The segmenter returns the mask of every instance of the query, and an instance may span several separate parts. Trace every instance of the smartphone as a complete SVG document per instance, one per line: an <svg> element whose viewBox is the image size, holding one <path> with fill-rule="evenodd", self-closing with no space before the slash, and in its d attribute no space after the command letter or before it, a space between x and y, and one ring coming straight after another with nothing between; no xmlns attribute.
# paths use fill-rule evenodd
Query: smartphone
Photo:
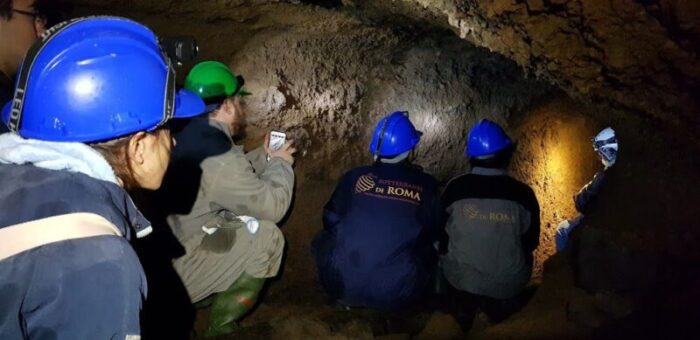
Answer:
<svg viewBox="0 0 700 340"><path fill-rule="evenodd" d="M280 149L285 143L286 139L286 134L282 132L275 131L271 131L269 141L268 147L271 151L275 151Z"/></svg>

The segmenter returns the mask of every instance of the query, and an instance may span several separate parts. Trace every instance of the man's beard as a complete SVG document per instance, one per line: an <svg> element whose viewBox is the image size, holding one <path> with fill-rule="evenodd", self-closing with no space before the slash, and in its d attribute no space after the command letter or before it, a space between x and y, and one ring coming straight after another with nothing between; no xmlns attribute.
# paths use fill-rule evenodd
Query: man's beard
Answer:
<svg viewBox="0 0 700 340"><path fill-rule="evenodd" d="M239 141L245 139L246 135L246 131L247 125L244 121L243 123L237 122L233 122L235 123L231 124L232 138L235 141Z"/></svg>

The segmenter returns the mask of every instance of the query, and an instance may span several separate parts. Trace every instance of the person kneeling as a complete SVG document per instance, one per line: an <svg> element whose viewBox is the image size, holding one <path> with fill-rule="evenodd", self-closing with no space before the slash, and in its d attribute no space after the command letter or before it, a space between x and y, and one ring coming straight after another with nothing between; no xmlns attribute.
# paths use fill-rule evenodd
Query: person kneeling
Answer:
<svg viewBox="0 0 700 340"><path fill-rule="evenodd" d="M436 265L437 255L432 243L435 239L439 201L435 179L409 163L407 159L420 140L421 133L416 130L404 112L395 112L378 122L369 150L377 160L374 164L353 169L343 176L325 207L323 217L324 228L314 240L312 246L321 283L328 294L339 304L346 307L366 307L380 309L391 309L401 307L415 301L421 297Z"/></svg>
<svg viewBox="0 0 700 340"><path fill-rule="evenodd" d="M195 118L174 135L176 142L173 152L173 160L159 197L172 212L165 218L173 233L185 249L185 254L173 261L174 270L179 274L193 304L212 296L207 336L231 333L237 326L236 322L254 306L265 279L277 275L281 264L285 241L281 231L275 224L282 219L290 206L294 187L293 156L295 150L289 142L276 151L268 150L267 144L246 154L241 146L235 144L234 139L243 135L247 117L241 106L241 96L247 94L243 89L243 77L235 76L227 65L213 61L206 61L198 64L189 72L184 87L196 93L207 103L208 116Z"/></svg>
<svg viewBox="0 0 700 340"><path fill-rule="evenodd" d="M526 185L508 176L506 170L515 146L500 126L488 120L482 120L473 127L469 134L465 152L471 165L470 173L456 177L449 182L443 194L442 207L447 216L446 231L449 239L446 254L440 259L444 276L452 287L450 301L455 304L455 315L462 327L466 329L478 306L493 322L500 322L522 307L525 300L523 292L531 277L533 262L533 252L539 244L540 220L538 202L532 190Z"/></svg>

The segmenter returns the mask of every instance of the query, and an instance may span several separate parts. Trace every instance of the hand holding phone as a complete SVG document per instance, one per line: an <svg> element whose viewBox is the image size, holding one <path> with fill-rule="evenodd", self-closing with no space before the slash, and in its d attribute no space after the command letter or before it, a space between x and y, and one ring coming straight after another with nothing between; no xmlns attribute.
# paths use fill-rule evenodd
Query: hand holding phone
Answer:
<svg viewBox="0 0 700 340"><path fill-rule="evenodd" d="M268 145L269 150L272 151L276 151L280 149L285 144L286 138L286 134L281 132L275 131L271 131L270 134Z"/></svg>
<svg viewBox="0 0 700 340"><path fill-rule="evenodd" d="M292 145L293 140L286 140L286 134L276 131L272 131L266 138L265 145L266 151L268 155L268 162L272 157L277 157L281 158L291 164L295 163L294 162L294 154L297 150Z"/></svg>

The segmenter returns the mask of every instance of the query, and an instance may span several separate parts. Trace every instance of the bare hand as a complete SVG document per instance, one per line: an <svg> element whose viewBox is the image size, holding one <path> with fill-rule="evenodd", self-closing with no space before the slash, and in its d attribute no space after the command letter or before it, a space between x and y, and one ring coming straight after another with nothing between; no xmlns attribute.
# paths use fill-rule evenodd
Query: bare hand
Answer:
<svg viewBox="0 0 700 340"><path fill-rule="evenodd" d="M294 163L294 154L297 150L293 145L293 140L289 140L281 147L277 150L274 151L269 149L269 137L265 137L264 148L266 152L269 156L271 158L277 157L281 158L286 161L291 165L295 164Z"/></svg>

